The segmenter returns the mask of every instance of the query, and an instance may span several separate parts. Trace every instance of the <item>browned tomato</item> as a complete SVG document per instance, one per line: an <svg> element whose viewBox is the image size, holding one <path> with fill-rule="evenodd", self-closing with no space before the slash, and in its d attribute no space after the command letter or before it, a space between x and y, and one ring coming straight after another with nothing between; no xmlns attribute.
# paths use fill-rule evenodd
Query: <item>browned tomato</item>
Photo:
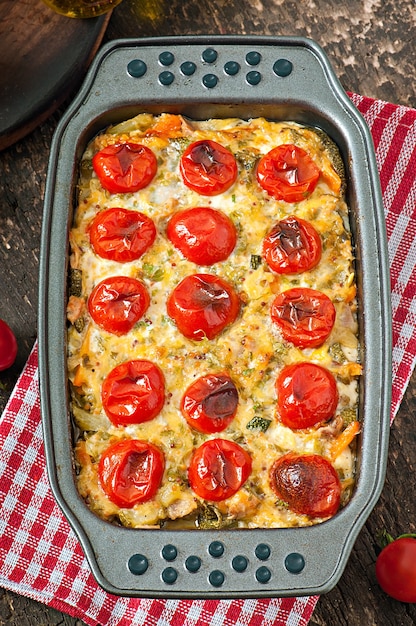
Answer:
<svg viewBox="0 0 416 626"><path fill-rule="evenodd" d="M208 266L223 261L228 258L235 246L237 239L236 229L232 221L221 211L208 207L195 207L178 212L170 219L167 229L167 235L177 249L189 260L199 265Z"/></svg>
<svg viewBox="0 0 416 626"><path fill-rule="evenodd" d="M199 431L205 433L213 433L222 431L231 423L236 413L238 405L238 391L232 379L226 374L209 374L199 378L191 384L185 392L181 402L181 411L190 426Z"/></svg>
<svg viewBox="0 0 416 626"><path fill-rule="evenodd" d="M168 315L174 319L180 332L187 338L200 341L205 338L212 339L218 335L222 330L236 319L239 311L239 299L232 286L218 276L210 274L194 274L186 277L178 284L168 298L167 307Z"/></svg>
<svg viewBox="0 0 416 626"><path fill-rule="evenodd" d="M307 515L314 518L319 517L331 517L338 511L340 504L341 484L337 473L331 463L321 456L314 454L299 455L292 453L288 453L276 460L270 471L270 481L271 487L279 499L288 504L290 508L297 513Z"/></svg>
<svg viewBox="0 0 416 626"><path fill-rule="evenodd" d="M94 155L92 162L93 167L103 187L111 193L130 193L135 192L145 187L151 182L155 175L157 170L157 162L156 157L152 151L147 147L139 144L129 143L120 143L107 146Z"/></svg>
<svg viewBox="0 0 416 626"><path fill-rule="evenodd" d="M103 407L111 422L117 426L142 423L150 420L157 416L163 408L165 397L165 381L163 373L157 365L147 360L130 360L115 367L104 380L102 387L102 399Z"/></svg>
<svg viewBox="0 0 416 626"><path fill-rule="evenodd" d="M332 302L323 292L307 288L293 288L279 294L272 303L271 314L272 321L278 326L284 339L301 348L314 348L323 344L331 332L335 321L336 312Z"/></svg>
<svg viewBox="0 0 416 626"><path fill-rule="evenodd" d="M136 504L150 500L156 493L161 483L164 471L165 463L163 454L159 448L146 441L126 439L115 443L105 450L100 459L98 467L98 474L101 486L106 494L113 503L122 508L131 508Z"/></svg>
<svg viewBox="0 0 416 626"><path fill-rule="evenodd" d="M283 368L276 382L276 386L278 401L278 410L281 422L292 429L299 429L308 428L327 420L333 416L336 410L338 402L338 391L334 376L326 369L319 365L308 362L300 362Z"/></svg>
<svg viewBox="0 0 416 626"><path fill-rule="evenodd" d="M200 497L206 500L215 501L225 500L235 494L243 485L251 473L252 463L250 455L239 445L231 441L223 439L212 439L204 442L200 447L196 449L192 457L188 472L189 483L194 492Z"/></svg>
<svg viewBox="0 0 416 626"><path fill-rule="evenodd" d="M312 193L316 186L320 175L320 171L308 154L302 149L292 144L285 144L276 147L260 159L257 169L257 179L261 187L277 200L282 200L291 203L302 201Z"/></svg>
<svg viewBox="0 0 416 626"><path fill-rule="evenodd" d="M144 314L148 307L150 302L150 298L146 288L141 282L133 278L125 276L116 276L105 279L96 285L90 295L88 302L88 310L95 323L108 332L118 335L122 335L128 333Z"/></svg>
<svg viewBox="0 0 416 626"><path fill-rule="evenodd" d="M103 258L122 263L138 260L154 242L156 235L156 228L153 221L141 212L115 207L98 213L92 222L89 229L90 241L95 253Z"/></svg>
<svg viewBox="0 0 416 626"><path fill-rule="evenodd" d="M204 196L210 196L217 195L224 192L235 182L237 175L237 165L234 155L226 148L214 141L206 139L198 141L191 144L186 149L183 154L180 163L180 171L184 184L191 189Z"/></svg>
<svg viewBox="0 0 416 626"><path fill-rule="evenodd" d="M263 241L263 254L268 265L274 271L281 274L296 274L310 270L318 264L321 258L322 246L320 235L310 223L294 216L291 216L278 222L273 228Z"/></svg>

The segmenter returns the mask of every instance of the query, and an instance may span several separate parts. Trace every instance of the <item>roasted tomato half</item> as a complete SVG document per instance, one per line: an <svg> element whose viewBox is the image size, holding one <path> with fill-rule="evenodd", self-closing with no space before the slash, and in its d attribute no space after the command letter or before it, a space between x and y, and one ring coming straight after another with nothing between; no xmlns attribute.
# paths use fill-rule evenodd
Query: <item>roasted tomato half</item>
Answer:
<svg viewBox="0 0 416 626"><path fill-rule="evenodd" d="M107 146L95 154L92 160L93 168L97 175L103 187L111 193L133 193L147 186L153 179L157 171L157 160L155 154L147 147L139 144L129 143L120 143Z"/></svg>
<svg viewBox="0 0 416 626"><path fill-rule="evenodd" d="M316 186L320 175L320 171L308 154L302 149L292 144L283 144L273 149L261 158L257 167L257 179L261 187L270 195L276 199L291 203L302 201L312 193Z"/></svg>
<svg viewBox="0 0 416 626"><path fill-rule="evenodd" d="M184 184L191 189L204 196L213 196L224 192L234 183L237 177L237 165L234 155L226 148L212 140L203 140L192 143L188 146L181 157L180 166L180 171Z"/></svg>
<svg viewBox="0 0 416 626"><path fill-rule="evenodd" d="M276 383L278 413L283 424L293 429L299 429L308 428L327 420L333 416L336 410L338 402L338 392L335 378L328 370L316 364L308 362L301 362L284 367L279 376Z"/></svg>
<svg viewBox="0 0 416 626"><path fill-rule="evenodd" d="M128 333L144 314L149 306L150 298L146 288L141 282L133 278L125 276L116 276L105 279L96 285L90 295L88 302L88 309L91 316L97 325L108 332L118 335L122 335Z"/></svg>
<svg viewBox="0 0 416 626"><path fill-rule="evenodd" d="M111 422L117 426L142 423L150 420L157 416L163 408L165 397L165 381L163 373L157 365L148 360L130 360L115 367L104 380L101 391L103 407Z"/></svg>
<svg viewBox="0 0 416 626"><path fill-rule="evenodd" d="M167 227L167 236L177 249L190 261L203 266L208 266L226 260L235 247L237 239L236 229L232 221L221 211L207 207L195 207L176 213L170 220Z"/></svg>
<svg viewBox="0 0 416 626"><path fill-rule="evenodd" d="M335 308L331 300L323 292L307 288L292 288L277 295L272 304L271 313L272 321L278 326L284 339L301 348L313 348L322 345L331 333L335 320L336 315Z"/></svg>
<svg viewBox="0 0 416 626"><path fill-rule="evenodd" d="M263 241L263 255L269 267L274 271L280 274L295 274L307 271L315 267L321 259L322 245L320 236L313 226L308 222L299 218L292 216L282 220L277 223Z"/></svg>
<svg viewBox="0 0 416 626"><path fill-rule="evenodd" d="M182 398L181 405L181 411L190 426L199 431L205 433L215 433L224 430L232 421L235 416L238 405L238 391L232 379L226 374L210 374L200 377L189 386Z"/></svg>
<svg viewBox="0 0 416 626"><path fill-rule="evenodd" d="M101 257L121 263L125 263L139 259L154 242L156 235L156 228L152 219L140 212L115 207L98 213L92 222L89 229L90 241L95 253Z"/></svg>
<svg viewBox="0 0 416 626"><path fill-rule="evenodd" d="M243 485L251 473L252 463L250 455L239 445L231 441L223 439L211 439L203 443L193 454L188 471L188 477L191 488L200 498L211 501L221 501L233 496Z"/></svg>
<svg viewBox="0 0 416 626"><path fill-rule="evenodd" d="M235 320L238 314L240 305L238 296L231 285L218 276L210 274L194 274L186 277L178 284L168 298L167 307L168 315L175 320L177 327L184 336L199 342L205 338L212 339Z"/></svg>
<svg viewBox="0 0 416 626"><path fill-rule="evenodd" d="M340 505L341 485L338 475L331 463L321 456L313 454L307 455L299 455L292 453L288 453L276 460L270 471L270 483L272 489L279 499L288 504L294 512L312 517L331 517L338 511Z"/></svg>
<svg viewBox="0 0 416 626"><path fill-rule="evenodd" d="M165 466L164 455L158 447L146 441L125 439L111 445L105 450L100 459L98 467L98 474L101 486L108 497L113 503L122 508L130 508L139 503L145 502L154 497L161 483Z"/></svg>

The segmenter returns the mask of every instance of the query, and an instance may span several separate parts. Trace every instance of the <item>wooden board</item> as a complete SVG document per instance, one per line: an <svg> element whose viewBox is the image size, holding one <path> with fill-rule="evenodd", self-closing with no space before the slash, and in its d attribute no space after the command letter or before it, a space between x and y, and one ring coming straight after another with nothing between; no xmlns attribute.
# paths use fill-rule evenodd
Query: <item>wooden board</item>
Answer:
<svg viewBox="0 0 416 626"><path fill-rule="evenodd" d="M0 0L0 150L10 145L31 131L48 116L68 97L73 93L80 84L86 70L100 43L109 19L110 14L97 18L82 20L68 18L55 13L40 0Z"/></svg>

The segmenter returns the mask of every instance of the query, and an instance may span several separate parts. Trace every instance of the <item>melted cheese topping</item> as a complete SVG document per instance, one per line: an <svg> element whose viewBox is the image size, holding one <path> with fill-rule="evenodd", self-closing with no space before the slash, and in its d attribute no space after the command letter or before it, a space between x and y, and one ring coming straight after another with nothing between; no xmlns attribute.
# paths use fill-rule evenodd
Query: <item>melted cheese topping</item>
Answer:
<svg viewBox="0 0 416 626"><path fill-rule="evenodd" d="M346 206L338 164L340 159L329 140L323 134L291 122L231 119L191 122L178 116L142 114L99 135L88 147L81 162L79 202L70 236L72 269L82 274L82 281L68 303L68 368L71 391L71 410L80 434L76 447L79 491L93 511L104 518L134 527L158 527L165 523L182 527L208 524L244 527L282 527L310 525L321 521L294 512L277 500L269 484L269 469L278 456L289 452L322 454L333 462L343 484L342 505L351 497L355 467L354 444L345 447L333 458L337 440L351 420L356 420L359 366L353 259ZM182 336L166 312L167 296L183 277L202 270L225 278L236 288L243 305L238 319L215 340L191 341ZM99 484L96 463L109 444L125 438L145 439L159 446L165 455L166 465L163 482L154 499L123 510L110 501ZM307 360L324 366L336 376L340 400L335 417L325 424L303 430L292 430L280 423L276 410L275 380L284 365ZM149 359L160 366L166 378L166 399L162 411L152 422L115 428L105 414L101 400L101 383L113 368L128 359ZM228 215L237 227L238 242L228 260L204 269L186 260L166 237L166 223L176 211L197 206L211 206ZM236 495L213 506L200 500L189 487L186 474L192 451L205 440L218 436L237 442L249 452L253 461L252 474ZM336 323L329 338L320 348L300 350L284 340L270 318L270 305L276 294L295 286L314 288L328 295L336 307ZM90 245L88 227L98 212L115 206L148 214L158 228L155 243L138 261L122 264L99 258ZM316 268L298 275L276 275L263 262L253 270L252 255L261 255L263 239L277 221L293 214L310 222L322 237L322 259ZM260 188L255 178L255 166L259 158L278 145L292 142L307 151L322 172L317 187L308 199L295 204L275 200ZM179 409L183 392L195 380L206 373L228 371L239 390L239 403L236 416L227 430L212 436L191 431ZM142 279L152 299L145 315L127 335L115 336L100 329L90 317L85 303L97 282L118 274ZM158 159L158 172L149 186L135 193L111 194L103 189L91 166L92 155L105 146L129 140L150 147ZM202 197L184 186L179 173L179 160L187 144L202 139L211 139L227 147L236 157L240 171L236 183L227 191L214 197ZM246 428L254 416L272 420L266 432Z"/></svg>

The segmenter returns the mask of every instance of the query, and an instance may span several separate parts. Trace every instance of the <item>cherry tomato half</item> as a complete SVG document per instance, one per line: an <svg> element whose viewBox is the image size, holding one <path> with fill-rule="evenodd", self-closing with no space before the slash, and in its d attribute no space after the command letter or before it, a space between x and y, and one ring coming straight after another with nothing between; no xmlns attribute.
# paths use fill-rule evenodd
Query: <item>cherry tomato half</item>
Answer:
<svg viewBox="0 0 416 626"><path fill-rule="evenodd" d="M145 286L139 281L133 278L124 276L116 276L105 279L96 285L90 295L88 302L88 310L95 323L108 332L118 335L122 335L128 333L143 315L149 306L150 298Z"/></svg>
<svg viewBox="0 0 416 626"><path fill-rule="evenodd" d="M116 366L103 381L101 392L103 407L111 422L116 426L142 423L151 420L159 414L163 407L165 398L165 381L163 373L157 365L147 360L131 360Z"/></svg>
<svg viewBox="0 0 416 626"><path fill-rule="evenodd" d="M6 322L0 319L0 371L5 370L12 366L16 358L18 348L16 338L13 332L9 326Z"/></svg>
<svg viewBox="0 0 416 626"><path fill-rule="evenodd" d="M110 145L104 148L94 155L92 162L93 167L103 187L111 193L130 193L135 192L145 187L151 182L155 175L157 170L157 161L156 157L150 148L139 144L128 143Z"/></svg>
<svg viewBox="0 0 416 626"><path fill-rule="evenodd" d="M295 274L310 270L318 264L321 258L322 246L320 235L310 223L294 216L291 216L278 222L266 237L263 242L263 253L266 261L270 268L274 271L281 274Z"/></svg>
<svg viewBox="0 0 416 626"><path fill-rule="evenodd" d="M270 481L271 487L279 499L287 503L291 509L297 513L308 515L312 517L328 517L333 515L338 511L340 504L341 484L337 473L331 464L324 457L317 455L297 455L293 453L288 453L276 460L272 466L270 473Z"/></svg>
<svg viewBox="0 0 416 626"><path fill-rule="evenodd" d="M302 201L312 193L316 186L320 175L320 171L308 154L302 149L292 144L283 144L273 149L261 158L257 167L257 179L261 187L270 195L276 199L292 203Z"/></svg>
<svg viewBox="0 0 416 626"><path fill-rule="evenodd" d="M196 207L178 212L170 220L167 227L167 236L177 249L190 261L200 265L209 266L215 263L223 261L228 258L235 246L237 239L236 229L232 221L222 212L208 207Z"/></svg>
<svg viewBox="0 0 416 626"><path fill-rule="evenodd" d="M115 207L98 213L92 222L89 229L90 242L96 254L103 258L123 263L139 259L154 242L156 235L156 228L154 222L147 216L140 212Z"/></svg>
<svg viewBox="0 0 416 626"><path fill-rule="evenodd" d="M220 194L227 190L235 181L237 177L237 165L234 155L227 149L221 145L211 140L203 140L192 143L188 146L181 157L180 166L180 171L184 184L191 189L204 196L211 196Z"/></svg>
<svg viewBox="0 0 416 626"><path fill-rule="evenodd" d="M416 603L416 539L413 537L405 537L404 536L396 539L385 547L378 556L376 563L376 576L379 584L383 591L393 598L401 602L412 603Z"/></svg>
<svg viewBox="0 0 416 626"><path fill-rule="evenodd" d="M314 348L323 344L331 332L335 321L336 312L333 303L324 293L309 288L293 288L278 294L272 303L271 314L272 321L278 325L284 339L301 348Z"/></svg>
<svg viewBox="0 0 416 626"><path fill-rule="evenodd" d="M243 485L251 473L252 463L250 455L239 445L231 441L223 439L213 439L205 442L194 451L188 471L188 477L191 488L201 498L212 501L222 501L234 495Z"/></svg>
<svg viewBox="0 0 416 626"><path fill-rule="evenodd" d="M239 311L239 299L232 286L218 276L207 274L194 274L186 277L178 284L168 298L167 307L168 315L175 320L177 327L184 336L195 341L200 341L205 338L212 339L235 320Z"/></svg>
<svg viewBox="0 0 416 626"><path fill-rule="evenodd" d="M146 441L126 439L113 444L105 450L99 461L98 472L100 483L105 493L113 503L122 508L131 508L136 504L150 500L156 493L161 483L164 471L165 463L163 454L159 448Z"/></svg>
<svg viewBox="0 0 416 626"><path fill-rule="evenodd" d="M190 426L199 431L206 434L219 432L225 429L232 421L236 413L238 404L238 391L232 379L226 374L209 374L199 378L189 386L182 398L181 405L181 411Z"/></svg>
<svg viewBox="0 0 416 626"><path fill-rule="evenodd" d="M335 378L329 371L319 365L307 362L301 362L284 367L277 379L276 386L278 401L278 410L281 422L292 429L301 429L310 427L327 420L334 415L338 402L338 392Z"/></svg>

